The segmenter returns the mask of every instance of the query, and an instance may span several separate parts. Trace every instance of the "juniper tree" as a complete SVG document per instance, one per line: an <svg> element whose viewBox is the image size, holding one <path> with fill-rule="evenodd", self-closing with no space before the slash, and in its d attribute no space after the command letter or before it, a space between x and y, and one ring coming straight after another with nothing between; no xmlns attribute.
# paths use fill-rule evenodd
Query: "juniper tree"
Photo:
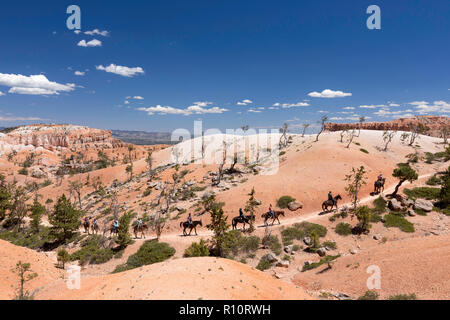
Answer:
<svg viewBox="0 0 450 320"><path fill-rule="evenodd" d="M225 216L222 208L215 207L210 214L211 216L211 222L206 226L209 230L213 231L213 235L211 240L213 249L219 257L225 257L226 253L225 247L225 243L227 239L227 232L229 228L227 221L227 216Z"/></svg>
<svg viewBox="0 0 450 320"><path fill-rule="evenodd" d="M397 178L399 179L399 183L396 186L394 192L389 196L393 197L397 194L399 189L402 184L406 181L412 182L418 179L418 175L417 172L406 163L401 163L397 164L398 167L394 170L392 175Z"/></svg>

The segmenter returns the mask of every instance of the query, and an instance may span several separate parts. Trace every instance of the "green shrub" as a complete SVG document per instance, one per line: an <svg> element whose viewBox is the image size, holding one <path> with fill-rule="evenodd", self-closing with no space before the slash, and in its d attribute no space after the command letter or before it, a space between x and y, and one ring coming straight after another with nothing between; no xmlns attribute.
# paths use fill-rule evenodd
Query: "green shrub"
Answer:
<svg viewBox="0 0 450 320"><path fill-rule="evenodd" d="M294 227L289 227L281 231L281 234L283 245L287 246L288 245L292 244L294 239L299 240L301 240L303 237L304 236L304 232Z"/></svg>
<svg viewBox="0 0 450 320"><path fill-rule="evenodd" d="M337 224L335 230L336 233L342 236L346 236L351 234L352 232L352 228L350 224L341 222L342 223Z"/></svg>
<svg viewBox="0 0 450 320"><path fill-rule="evenodd" d="M28 175L28 171L27 168L23 167L25 168L21 168L18 172L18 174L27 176Z"/></svg>
<svg viewBox="0 0 450 320"><path fill-rule="evenodd" d="M209 256L209 250L204 240L202 238L199 243L194 242L185 250L184 255L186 257L194 257Z"/></svg>
<svg viewBox="0 0 450 320"><path fill-rule="evenodd" d="M307 222L302 222L301 224L297 223L293 225L294 227L300 229L298 230L303 230L306 236L310 236L313 231L320 237L322 237L326 236L327 232L327 228L321 225L313 223Z"/></svg>
<svg viewBox="0 0 450 320"><path fill-rule="evenodd" d="M263 271L269 269L272 265L272 263L267 260L264 255L264 257L261 258L256 268L257 269L261 271Z"/></svg>
<svg viewBox="0 0 450 320"><path fill-rule="evenodd" d="M242 242L241 247L242 251L247 253L256 251L259 247L260 241L259 237L255 236L248 236L250 237L245 237Z"/></svg>
<svg viewBox="0 0 450 320"><path fill-rule="evenodd" d="M335 249L337 249L337 245L336 242L332 241L326 241L321 244L325 247L327 247L334 250Z"/></svg>
<svg viewBox="0 0 450 320"><path fill-rule="evenodd" d="M370 153L365 149L361 148L360 151L367 154Z"/></svg>
<svg viewBox="0 0 450 320"><path fill-rule="evenodd" d="M359 297L358 300L377 300L379 298L379 294L375 291L374 291L369 290L365 292L365 294Z"/></svg>
<svg viewBox="0 0 450 320"><path fill-rule="evenodd" d="M120 264L113 272L119 272L136 268L143 266L164 261L172 257L175 253L175 249L169 246L167 243L159 242L156 240L148 240L141 246L135 254L129 256L125 266Z"/></svg>
<svg viewBox="0 0 450 320"><path fill-rule="evenodd" d="M337 256L326 256L323 258L318 262L307 265L305 264L302 269L302 272L304 272L318 267L325 263L327 263L336 259L341 256L339 255L335 255Z"/></svg>
<svg viewBox="0 0 450 320"><path fill-rule="evenodd" d="M417 188L409 189L405 188L403 192L406 195L411 199L414 200L418 198L423 198L429 200L431 200L438 199L440 191L440 189L438 188L426 187L415 187Z"/></svg>
<svg viewBox="0 0 450 320"><path fill-rule="evenodd" d="M145 197L151 194L152 190L149 186L143 193L143 197Z"/></svg>
<svg viewBox="0 0 450 320"><path fill-rule="evenodd" d="M439 178L435 175L433 175L433 176L429 178L426 182L427 185L432 186L436 186L440 184L442 183L440 182L442 182L440 178Z"/></svg>
<svg viewBox="0 0 450 320"><path fill-rule="evenodd" d="M427 216L427 212L422 209L417 208L414 210L416 214L423 216Z"/></svg>
<svg viewBox="0 0 450 320"><path fill-rule="evenodd" d="M279 154L279 156L282 156L286 154L286 152L285 151L281 151Z"/></svg>
<svg viewBox="0 0 450 320"><path fill-rule="evenodd" d="M411 294L403 294L393 295L388 298L388 300L417 300L417 296L413 293Z"/></svg>
<svg viewBox="0 0 450 320"><path fill-rule="evenodd" d="M277 201L277 206L282 209L288 208L288 204L291 202L295 201L296 199L290 196L281 196Z"/></svg>
<svg viewBox="0 0 450 320"><path fill-rule="evenodd" d="M384 222L385 227L389 228L390 227L396 227L405 232L411 233L415 231L414 226L414 225L403 217L403 216L390 213L390 214L385 215L385 224Z"/></svg>
<svg viewBox="0 0 450 320"><path fill-rule="evenodd" d="M280 242L278 236L275 236L271 235L269 241L269 246L272 251L277 255L280 255L282 247Z"/></svg>
<svg viewBox="0 0 450 320"><path fill-rule="evenodd" d="M79 264L83 265L87 263L92 264L99 264L104 263L110 260L114 257L115 252L110 248L105 248L105 244L107 240L105 237L98 235L92 235L86 239L81 242L81 248L70 256L71 261L79 260Z"/></svg>
<svg viewBox="0 0 450 320"><path fill-rule="evenodd" d="M381 197L379 197L373 201L374 208L372 210L373 213L381 214L385 212L387 207L387 203L385 199L380 196Z"/></svg>

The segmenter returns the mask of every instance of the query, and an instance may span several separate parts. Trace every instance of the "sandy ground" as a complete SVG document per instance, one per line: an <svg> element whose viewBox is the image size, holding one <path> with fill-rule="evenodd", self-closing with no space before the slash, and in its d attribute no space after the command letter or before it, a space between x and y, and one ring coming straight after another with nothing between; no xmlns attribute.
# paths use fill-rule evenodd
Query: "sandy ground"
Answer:
<svg viewBox="0 0 450 320"><path fill-rule="evenodd" d="M270 299L310 299L309 295L302 289L291 284L278 281L267 274L240 263L231 260L208 257L176 259L143 267L120 273L94 277L82 277L81 290L68 290L62 281L39 292L37 296L38 299L94 299L188 299L194 300L201 299L213 300L220 299L255 299L259 300Z"/></svg>

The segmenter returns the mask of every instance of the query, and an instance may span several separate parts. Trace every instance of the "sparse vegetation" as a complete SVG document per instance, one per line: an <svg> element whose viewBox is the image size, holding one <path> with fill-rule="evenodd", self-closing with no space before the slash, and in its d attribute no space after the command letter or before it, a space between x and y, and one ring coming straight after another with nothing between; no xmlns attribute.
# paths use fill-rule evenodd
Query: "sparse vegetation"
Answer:
<svg viewBox="0 0 450 320"><path fill-rule="evenodd" d="M172 257L175 253L175 249L169 246L167 243L159 242L155 240L150 240L145 242L138 250L135 254L129 256L127 261L125 265L118 265L114 271L114 273L132 269L151 264L164 261Z"/></svg>
<svg viewBox="0 0 450 320"><path fill-rule="evenodd" d="M438 188L426 187L415 187L417 188L409 189L405 188L403 192L406 195L411 199L414 200L418 198L423 198L429 200L431 200L438 199L440 194L440 189Z"/></svg>
<svg viewBox="0 0 450 320"><path fill-rule="evenodd" d="M296 199L290 196L286 195L281 197L277 200L277 206L282 209L288 208L288 204L291 202L295 201Z"/></svg>
<svg viewBox="0 0 450 320"><path fill-rule="evenodd" d="M358 300L378 300L379 296L379 294L375 291L369 290L365 292L365 294L359 297Z"/></svg>
<svg viewBox="0 0 450 320"><path fill-rule="evenodd" d="M403 217L402 215L399 215L391 213L384 216L385 220L384 226L388 228L392 227L396 227L400 229L401 231L409 233L415 232L414 225Z"/></svg>
<svg viewBox="0 0 450 320"><path fill-rule="evenodd" d="M187 248L186 249L184 253L184 257L194 257L209 256L210 253L208 247L203 239L201 239L199 243L194 242Z"/></svg>
<svg viewBox="0 0 450 320"><path fill-rule="evenodd" d="M401 294L393 295L388 298L388 300L417 300L417 297L415 293L411 293L413 294Z"/></svg>
<svg viewBox="0 0 450 320"><path fill-rule="evenodd" d="M352 228L350 224L341 222L342 223L337 224L335 230L336 233L342 236L346 236L351 234L352 232Z"/></svg>
<svg viewBox="0 0 450 320"><path fill-rule="evenodd" d="M331 262L341 256L339 255L334 256L328 255L323 258L318 262L313 263L309 264L305 264L302 269L302 272L304 272L318 267L325 263Z"/></svg>

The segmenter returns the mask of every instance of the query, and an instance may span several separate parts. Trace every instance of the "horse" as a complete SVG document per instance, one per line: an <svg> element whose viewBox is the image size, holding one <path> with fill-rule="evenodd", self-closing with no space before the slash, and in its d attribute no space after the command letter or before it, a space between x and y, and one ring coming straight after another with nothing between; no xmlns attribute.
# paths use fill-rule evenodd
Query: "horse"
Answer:
<svg viewBox="0 0 450 320"><path fill-rule="evenodd" d="M232 220L232 230L237 229L237 225L238 223L242 223L244 226L243 225L243 230L245 230L245 225L247 224L245 223L250 224L250 221L255 221L255 216L253 215L246 215L242 218L241 216L234 217Z"/></svg>
<svg viewBox="0 0 450 320"><path fill-rule="evenodd" d="M91 227L91 229L93 233L93 234L97 234L97 233L100 229L98 223L93 224L95 223L93 223Z"/></svg>
<svg viewBox="0 0 450 320"><path fill-rule="evenodd" d="M89 236L89 232L90 222L88 220L85 220L83 221L84 233L88 233Z"/></svg>
<svg viewBox="0 0 450 320"><path fill-rule="evenodd" d="M120 228L116 227L118 228L114 228L114 225L112 224L109 230L110 232L110 237L111 237L113 233L117 235L119 234L119 230L118 229Z"/></svg>
<svg viewBox="0 0 450 320"><path fill-rule="evenodd" d="M376 180L374 183L374 193L377 194L384 191L384 187L386 178L382 178L381 180Z"/></svg>
<svg viewBox="0 0 450 320"><path fill-rule="evenodd" d="M133 231L135 235L135 238L138 238L137 235L138 232L141 232L141 239L143 235L144 239L145 239L145 231L148 231L149 228L147 224L144 223L139 227L139 229L137 224L134 226Z"/></svg>
<svg viewBox="0 0 450 320"><path fill-rule="evenodd" d="M338 195L333 198L334 200L335 201L329 200L327 200L323 202L322 206L322 210L325 211L329 211L328 208L330 206L331 206L331 211L335 205L337 211L338 207L338 200L342 200L342 197L339 195Z"/></svg>
<svg viewBox="0 0 450 320"><path fill-rule="evenodd" d="M276 219L280 225L281 224L279 218L280 214L281 216L285 216L285 215L284 211L274 211L273 216L271 216L269 212L267 212L261 215L262 218L264 218L264 225L267 226L267 221L268 219L272 219L272 226L274 223Z"/></svg>
<svg viewBox="0 0 450 320"><path fill-rule="evenodd" d="M195 233L196 236L197 234L196 228L198 225L202 226L202 221L200 220L196 220L198 221L192 221L192 224L190 224L186 221L184 222L180 222L180 227L183 227L183 234L184 236L191 235L192 229L194 229ZM186 233L186 229L189 228L190 230L189 234Z"/></svg>

